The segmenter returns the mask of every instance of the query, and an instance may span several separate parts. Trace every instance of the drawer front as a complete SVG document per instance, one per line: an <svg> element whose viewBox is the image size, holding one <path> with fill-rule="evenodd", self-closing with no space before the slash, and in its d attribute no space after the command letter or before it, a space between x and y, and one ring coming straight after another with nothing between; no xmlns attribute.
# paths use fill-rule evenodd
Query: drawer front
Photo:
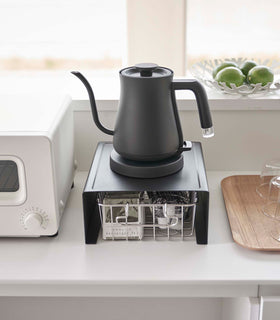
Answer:
<svg viewBox="0 0 280 320"><path fill-rule="evenodd" d="M280 318L280 296L272 296L270 297L261 297L260 308L260 320L279 320Z"/></svg>

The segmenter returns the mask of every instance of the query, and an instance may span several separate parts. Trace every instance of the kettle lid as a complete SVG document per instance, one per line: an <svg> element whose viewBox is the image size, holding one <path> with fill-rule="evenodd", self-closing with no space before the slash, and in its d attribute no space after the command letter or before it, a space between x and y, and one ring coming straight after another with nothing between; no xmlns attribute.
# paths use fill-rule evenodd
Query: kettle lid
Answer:
<svg viewBox="0 0 280 320"><path fill-rule="evenodd" d="M151 63L139 63L134 66L123 69L120 72L121 75L129 77L138 78L155 78L168 77L173 75L173 71L170 69L163 67L158 66L157 64Z"/></svg>

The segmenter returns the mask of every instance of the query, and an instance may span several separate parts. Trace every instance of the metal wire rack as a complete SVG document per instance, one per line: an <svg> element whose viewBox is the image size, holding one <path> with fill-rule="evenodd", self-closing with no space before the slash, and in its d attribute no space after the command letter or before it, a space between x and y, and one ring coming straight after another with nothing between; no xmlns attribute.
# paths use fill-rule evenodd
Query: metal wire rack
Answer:
<svg viewBox="0 0 280 320"><path fill-rule="evenodd" d="M189 238L194 235L194 226L196 207L196 193L194 192L189 196L187 202L185 197L181 203L171 203L175 193L173 192L166 198L165 203L150 203L152 199L146 193L139 195L131 194L131 198L126 195L126 198L118 199L118 195L112 196L104 193L100 193L98 199L99 212L102 223L103 239L108 240L144 240L148 239L159 240L184 240ZM178 200L178 195L174 196ZM153 198L156 197L154 193Z"/></svg>

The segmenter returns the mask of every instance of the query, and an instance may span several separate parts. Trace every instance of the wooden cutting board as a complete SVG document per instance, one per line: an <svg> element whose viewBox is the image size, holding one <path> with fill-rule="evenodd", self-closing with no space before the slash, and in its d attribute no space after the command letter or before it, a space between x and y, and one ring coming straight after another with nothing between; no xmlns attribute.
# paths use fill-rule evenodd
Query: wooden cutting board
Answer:
<svg viewBox="0 0 280 320"><path fill-rule="evenodd" d="M274 220L267 217L262 213L262 207L265 202L256 192L256 187L259 181L259 175L237 175L228 177L222 180L221 184L222 190L233 238L235 242L243 247L254 250L273 251L280 251L280 243L271 237L270 233L272 229L279 225L279 232L280 230L280 222L275 222Z"/></svg>

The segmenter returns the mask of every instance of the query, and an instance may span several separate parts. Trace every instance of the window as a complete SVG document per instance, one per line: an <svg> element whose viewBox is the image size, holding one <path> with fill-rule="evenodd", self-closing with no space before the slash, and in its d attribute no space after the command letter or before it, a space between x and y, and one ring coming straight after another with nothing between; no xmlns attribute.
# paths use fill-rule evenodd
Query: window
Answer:
<svg viewBox="0 0 280 320"><path fill-rule="evenodd" d="M280 51L280 38L278 13L280 9L280 2L276 0L267 1L263 0L236 0L232 2L221 0L101 0L0 0L0 19L1 23L0 34L0 70L69 70L74 66L79 69L98 69L105 70L116 69L139 62L153 62L172 68L177 76L184 75L186 69L196 61L206 59L245 56L249 58L277 58Z"/></svg>
<svg viewBox="0 0 280 320"><path fill-rule="evenodd" d="M232 1L216 0L209 1L203 0L187 0L186 35L186 54L188 67L199 60L218 58L245 57L256 59L275 59L279 58L280 46L280 35L279 30L280 24L279 20L280 2L276 0L267 1L263 0L236 0Z"/></svg>
<svg viewBox="0 0 280 320"><path fill-rule="evenodd" d="M73 68L73 64L76 68L99 69L105 69L120 68L126 51L126 23L125 0L51 0L0 0L0 19L1 23L0 34L1 49L0 54L0 70L53 70Z"/></svg>

